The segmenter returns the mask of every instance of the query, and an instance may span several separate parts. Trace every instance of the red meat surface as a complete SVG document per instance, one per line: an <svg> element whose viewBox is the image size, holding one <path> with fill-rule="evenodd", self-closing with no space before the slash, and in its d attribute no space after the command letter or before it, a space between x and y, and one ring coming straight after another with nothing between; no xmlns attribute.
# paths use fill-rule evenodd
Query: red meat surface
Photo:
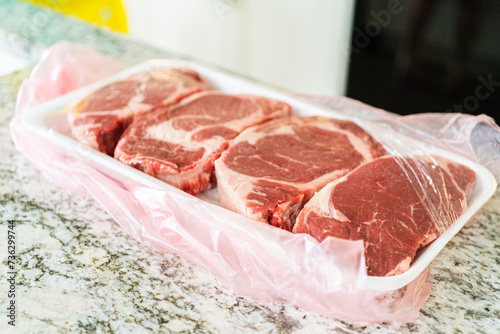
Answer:
<svg viewBox="0 0 500 334"><path fill-rule="evenodd" d="M302 206L322 187L333 180L344 175L361 164L371 161L385 152L382 146L360 127L353 122L319 117L290 117L290 118L274 120L246 130L238 136L215 164L219 195L221 204L225 207L255 220L264 222L286 230L290 230Z"/></svg>
<svg viewBox="0 0 500 334"><path fill-rule="evenodd" d="M286 103L262 97L246 95L235 96L213 91L196 93L174 106L160 108L151 113L138 118L132 123L117 145L115 152L115 158L127 164L145 172L182 190L194 195L205 189L209 188L215 161L228 146L230 140L237 136L240 132L249 127L277 117L289 116L292 108Z"/></svg>
<svg viewBox="0 0 500 334"><path fill-rule="evenodd" d="M192 94L208 88L208 83L195 72L189 69L175 69L156 70L144 73L136 74L124 80L115 82L105 86L92 93L71 107L69 114L69 120L73 136L82 143L109 155L113 155L116 144L127 127L136 116L150 111L155 107L174 103Z"/></svg>
<svg viewBox="0 0 500 334"><path fill-rule="evenodd" d="M307 233L321 241L329 236L344 239L364 241L366 265L368 274L374 276L390 276L400 274L408 270L418 250L436 239L442 231L451 225L467 208L467 195L473 188L476 177L474 172L466 166L438 157L399 158L386 156L374 160L359 167L343 177L336 180L327 185L310 200L301 212L294 227L294 233Z"/></svg>

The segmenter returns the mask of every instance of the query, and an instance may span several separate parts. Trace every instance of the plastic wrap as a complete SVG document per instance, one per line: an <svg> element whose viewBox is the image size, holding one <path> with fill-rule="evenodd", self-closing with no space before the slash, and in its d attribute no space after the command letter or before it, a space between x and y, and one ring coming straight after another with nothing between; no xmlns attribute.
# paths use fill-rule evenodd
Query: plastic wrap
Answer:
<svg viewBox="0 0 500 334"><path fill-rule="evenodd" d="M53 182L67 189L90 196L100 203L127 232L141 243L157 251L175 253L196 264L209 269L227 284L235 293L261 299L293 304L324 315L356 321L389 321L410 322L418 317L420 309L430 295L431 284L426 262L419 259L421 268L404 286L392 285L399 278L371 277L366 274L363 242L329 238L320 243L309 235L291 233L249 219L219 207L213 193L194 197L167 186L127 166L121 167L116 160L71 141L65 122L64 103L74 102L77 95L67 95L34 108L30 108L63 93L80 87L119 68L111 65L95 68L103 57L91 50L64 43L64 52L59 52L60 45L53 47L37 66L31 77L23 83L19 96L16 114L11 123L11 132L18 150ZM309 99L337 110L336 115L356 120L371 132L383 129L384 135L377 137L391 154L403 156L428 154L424 141L459 154L451 155L461 161L476 161L487 167L499 178L498 141L500 130L490 118L484 115L476 117L456 114L400 117L345 98L308 97ZM470 211L460 219L467 221L477 212L496 186L485 175L482 187L476 188ZM450 234L447 239L437 240L432 246L439 251L463 224L455 228L441 231ZM78 80L68 80L68 75L55 76L50 73L69 73L71 77L77 73ZM51 111L51 118L41 118L36 114ZM40 89L47 86L64 87L63 90ZM489 174L478 165L474 171ZM420 140L410 145L412 137Z"/></svg>

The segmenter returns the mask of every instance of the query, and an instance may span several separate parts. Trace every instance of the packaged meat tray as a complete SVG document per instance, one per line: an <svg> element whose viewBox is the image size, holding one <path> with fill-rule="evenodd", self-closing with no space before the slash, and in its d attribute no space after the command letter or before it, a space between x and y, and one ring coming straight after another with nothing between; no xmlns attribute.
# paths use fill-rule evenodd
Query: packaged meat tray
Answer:
<svg viewBox="0 0 500 334"><path fill-rule="evenodd" d="M100 202L122 227L143 244L155 250L176 253L190 261L209 269L230 286L235 293L261 299L294 304L325 315L359 321L413 321L418 315L418 311L429 295L428 265L448 242L480 209L493 194L497 185L495 178L487 168L461 155L403 134L382 122L376 122L341 111L331 109L197 63L169 60L150 60L21 113L11 126L18 149L52 180L62 186L90 196ZM308 234L301 233L295 234L243 216L220 206L217 188L203 191L194 196L78 142L72 136L67 114L70 107L93 92L107 85L138 74L180 67L194 71L210 84L210 89L236 95L255 95L284 102L290 105L295 116L331 118L353 122L382 144L389 155L395 157L434 157L465 166L475 174L475 184L469 192L467 207L455 216L450 227L436 226L440 233L439 237L419 251L407 270L396 275L383 277L371 276L366 273L363 242L324 237L322 243ZM366 109L367 114L378 112L352 100L345 99L344 108ZM38 137L41 149L32 150L24 139L27 134Z"/></svg>

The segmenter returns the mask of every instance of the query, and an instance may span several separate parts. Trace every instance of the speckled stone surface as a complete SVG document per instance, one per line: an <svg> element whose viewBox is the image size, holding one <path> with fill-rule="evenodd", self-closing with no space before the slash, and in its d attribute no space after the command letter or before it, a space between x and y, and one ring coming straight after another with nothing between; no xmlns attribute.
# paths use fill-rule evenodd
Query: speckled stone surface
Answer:
<svg viewBox="0 0 500 334"><path fill-rule="evenodd" d="M193 265L177 256L152 252L124 233L103 208L93 201L61 190L47 181L16 151L8 129L8 123L14 113L16 94L22 79L29 75L29 69L0 77L0 307L0 333L60 333L75 332L158 333L445 333L500 333L500 189L478 214L448 245L430 265L434 285L431 295L416 322L408 324L388 323L353 323L326 318L293 306L260 301L234 295L209 271ZM41 12L28 4L0 0L0 29L6 29L43 48L64 37L74 41L81 39L107 53L133 63L152 57L169 56L167 54L51 12L50 26L27 36L15 22L29 20ZM10 218L17 220L17 317L15 331L7 323L5 307L7 300L7 222Z"/></svg>

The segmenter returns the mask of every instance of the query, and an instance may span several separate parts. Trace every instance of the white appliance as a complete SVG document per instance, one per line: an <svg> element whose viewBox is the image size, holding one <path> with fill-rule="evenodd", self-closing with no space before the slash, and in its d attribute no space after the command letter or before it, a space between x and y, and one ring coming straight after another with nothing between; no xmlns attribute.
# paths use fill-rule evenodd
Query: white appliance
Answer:
<svg viewBox="0 0 500 334"><path fill-rule="evenodd" d="M349 49L352 26L354 0L125 0L125 4L130 32L132 37L164 49L174 51L222 68L280 88L293 91L334 95L345 95L349 58Z"/></svg>

